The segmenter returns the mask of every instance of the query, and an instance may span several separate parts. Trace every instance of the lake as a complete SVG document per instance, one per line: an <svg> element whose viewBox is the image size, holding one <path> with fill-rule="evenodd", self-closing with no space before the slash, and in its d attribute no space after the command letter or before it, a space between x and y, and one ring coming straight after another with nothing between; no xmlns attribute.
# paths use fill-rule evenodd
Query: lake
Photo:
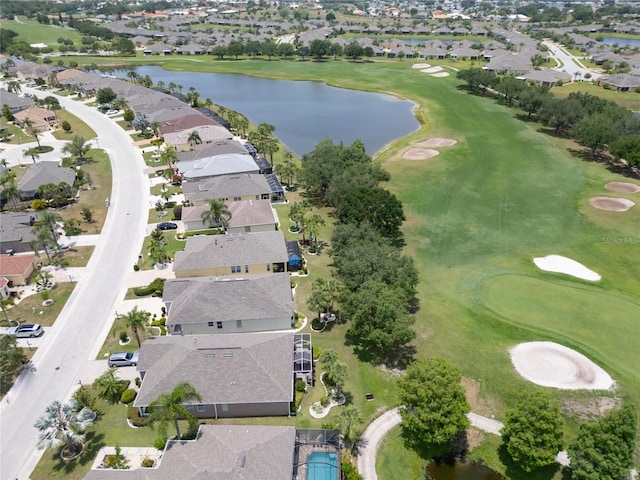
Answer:
<svg viewBox="0 0 640 480"><path fill-rule="evenodd" d="M456 461L452 463L436 463L435 461L430 463L427 469L425 480L506 480L503 476L485 466L479 465L469 462Z"/></svg>
<svg viewBox="0 0 640 480"><path fill-rule="evenodd" d="M640 39L619 38L617 37L604 37L602 42L608 45L612 45L616 44L621 47L623 46L636 47L640 47Z"/></svg>
<svg viewBox="0 0 640 480"><path fill-rule="evenodd" d="M342 142L349 145L358 138L363 142L369 155L374 155L391 142L408 135L417 130L420 126L413 112L414 103L388 95L331 87L319 82L275 80L232 74L181 72L167 71L158 66L142 66L135 69L140 76L149 75L155 83L162 80L166 86L171 82L183 86L182 92L186 94L192 85L199 93L201 101L208 97L215 103L243 114L254 124L269 123L276 127L275 135L291 150L299 156L311 151L321 139L331 137L335 143ZM114 72L116 76L126 78L127 69Z"/></svg>

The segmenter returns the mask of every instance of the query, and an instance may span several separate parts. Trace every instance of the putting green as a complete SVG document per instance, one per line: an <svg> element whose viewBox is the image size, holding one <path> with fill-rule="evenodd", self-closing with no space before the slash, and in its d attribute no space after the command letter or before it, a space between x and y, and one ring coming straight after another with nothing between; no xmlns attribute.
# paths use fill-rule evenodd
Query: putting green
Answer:
<svg viewBox="0 0 640 480"><path fill-rule="evenodd" d="M534 331L548 334L551 339L567 346L578 349L606 370L615 379L621 375L626 378L637 377L637 347L640 342L640 331L638 324L640 317L640 305L632 299L609 293L595 287L571 284L567 282L552 282L515 274L504 274L488 278L479 288L478 298L481 303L505 321L529 328Z"/></svg>

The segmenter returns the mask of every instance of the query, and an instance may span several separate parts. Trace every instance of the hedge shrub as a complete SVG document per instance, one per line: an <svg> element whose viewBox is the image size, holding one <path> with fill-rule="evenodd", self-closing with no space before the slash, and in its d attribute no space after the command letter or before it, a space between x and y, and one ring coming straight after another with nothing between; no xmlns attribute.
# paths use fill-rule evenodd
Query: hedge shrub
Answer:
<svg viewBox="0 0 640 480"><path fill-rule="evenodd" d="M165 279L161 278L155 278L149 285L145 287L137 287L133 289L136 296L142 296L155 295L159 296L162 295Z"/></svg>
<svg viewBox="0 0 640 480"><path fill-rule="evenodd" d="M137 393L135 389L130 388L130 389L125 390L122 394L120 399L121 403L128 404L129 404L134 401L137 395Z"/></svg>

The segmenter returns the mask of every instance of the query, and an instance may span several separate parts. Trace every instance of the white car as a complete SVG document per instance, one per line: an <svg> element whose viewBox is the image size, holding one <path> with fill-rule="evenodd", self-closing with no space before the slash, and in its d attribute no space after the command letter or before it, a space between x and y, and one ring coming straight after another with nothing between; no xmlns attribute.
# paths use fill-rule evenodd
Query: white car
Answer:
<svg viewBox="0 0 640 480"><path fill-rule="evenodd" d="M121 112L118 111L120 110L110 109L106 111L106 115L115 115Z"/></svg>
<svg viewBox="0 0 640 480"><path fill-rule="evenodd" d="M24 324L17 327L14 327L9 330L8 333L17 337L18 338L31 338L38 337L44 333L43 327L39 324Z"/></svg>

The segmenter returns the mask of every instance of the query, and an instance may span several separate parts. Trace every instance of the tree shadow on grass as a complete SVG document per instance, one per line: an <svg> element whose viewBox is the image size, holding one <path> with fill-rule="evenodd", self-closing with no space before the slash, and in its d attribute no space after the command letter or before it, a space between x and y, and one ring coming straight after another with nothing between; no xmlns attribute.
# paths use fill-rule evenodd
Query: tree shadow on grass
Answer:
<svg viewBox="0 0 640 480"><path fill-rule="evenodd" d="M530 480L550 480L562 467L557 463L536 469L531 472L524 471L512 458L508 452L505 443L502 443L498 451L499 459L506 468L505 472L508 478L518 479L523 478Z"/></svg>
<svg viewBox="0 0 640 480"><path fill-rule="evenodd" d="M86 436L86 441L84 445L84 449L80 456L72 460L66 461L61 458L61 451L63 447L58 448L50 452L52 463L52 471L60 474L68 475L79 469L88 471L91 465L94 461L100 449L107 445L104 440L104 433L89 432Z"/></svg>

